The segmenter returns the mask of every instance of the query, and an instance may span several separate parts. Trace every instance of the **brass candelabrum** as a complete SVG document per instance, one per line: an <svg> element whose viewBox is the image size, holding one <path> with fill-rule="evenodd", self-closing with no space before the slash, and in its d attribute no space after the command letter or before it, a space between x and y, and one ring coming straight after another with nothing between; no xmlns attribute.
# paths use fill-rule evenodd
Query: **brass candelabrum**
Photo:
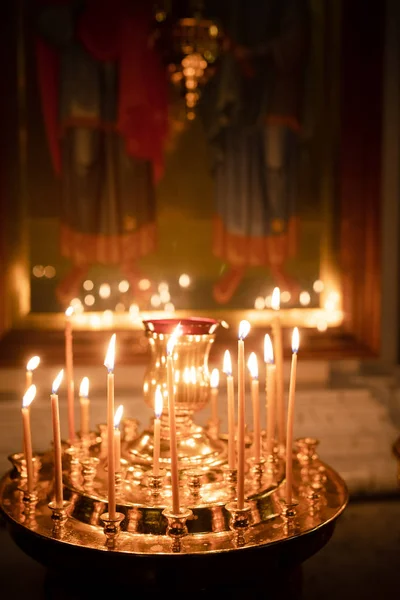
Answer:
<svg viewBox="0 0 400 600"><path fill-rule="evenodd" d="M293 503L285 503L285 455L275 442L272 455L267 455L264 434L260 462L254 463L251 431L246 438L245 504L241 509L237 505L237 471L227 466L227 437L209 424L206 428L195 424L194 413L208 404L209 392L208 356L219 324L209 319L180 321L184 331L176 346L176 410L179 468L180 512L173 513L168 430L167 422L162 423L160 469L156 475L153 470L153 440L151 424L143 430L134 418L122 422L121 463L115 474L116 496L116 516L108 515L107 480L107 429L102 423L86 437L76 436L74 443L63 442L63 506L54 504L53 450L34 455L34 491L28 494L25 458L19 453L10 455L11 469L0 481L0 506L14 540L26 551L42 563L78 569L93 557L97 567L106 569L110 562L125 573L134 571L139 581L167 567L182 566L186 574L195 573L201 565L215 574L225 568L243 570L242 559L244 555L260 560L265 554L282 553L301 562L318 550L332 534L336 520L347 504L348 494L344 481L331 467L319 459L317 438L304 438L296 440L293 457ZM171 320L146 321L145 328L152 352L144 383L144 399L152 405L156 386L165 387L165 347L175 323Z"/></svg>

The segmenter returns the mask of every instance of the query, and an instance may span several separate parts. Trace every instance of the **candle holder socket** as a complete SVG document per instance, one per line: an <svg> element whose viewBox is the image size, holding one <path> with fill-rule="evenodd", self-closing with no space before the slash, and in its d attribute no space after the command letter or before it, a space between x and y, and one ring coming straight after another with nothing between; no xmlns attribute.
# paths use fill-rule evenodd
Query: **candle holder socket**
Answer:
<svg viewBox="0 0 400 600"><path fill-rule="evenodd" d="M26 462L25 458L24 453L20 452L19 453L15 453L8 456L8 459L11 463L18 477L23 480L27 479L27 475ZM41 460L39 456L33 455L32 459L33 467L33 474L35 485L39 478L40 471L41 467Z"/></svg>
<svg viewBox="0 0 400 600"><path fill-rule="evenodd" d="M65 524L68 518L68 512L67 512L71 505L70 501L62 501L62 506L58 506L56 502L54 501L49 502L48 506L52 512L51 516L53 523L53 529L56 531L60 530Z"/></svg>
<svg viewBox="0 0 400 600"><path fill-rule="evenodd" d="M182 538L188 535L187 520L193 518L193 512L188 508L181 508L179 514L174 513L171 508L166 508L162 511L162 515L167 519L167 528L166 533L172 540L172 551L178 554L181 550L181 546Z"/></svg>
<svg viewBox="0 0 400 600"><path fill-rule="evenodd" d="M31 518L35 515L36 507L38 500L38 495L36 491L29 492L26 488L21 490L23 494L22 497L23 507L24 505L23 511L26 518Z"/></svg>
<svg viewBox="0 0 400 600"><path fill-rule="evenodd" d="M150 496L153 500L157 500L162 493L166 474L165 470L160 469L156 476L153 471L147 472L147 485Z"/></svg>
<svg viewBox="0 0 400 600"><path fill-rule="evenodd" d="M238 508L237 502L235 501L225 505L226 510L230 513L229 526L235 535L235 542L237 546L244 546L246 543L246 535L252 523L251 505L245 502L243 508Z"/></svg>
<svg viewBox="0 0 400 600"><path fill-rule="evenodd" d="M299 504L298 500L293 500L288 503L285 499L281 499L281 511L280 513L282 518L285 535L290 535L294 533L297 529L298 525L297 520L297 508Z"/></svg>
<svg viewBox="0 0 400 600"><path fill-rule="evenodd" d="M318 455L316 449L319 444L319 440L315 438L309 437L302 438L298 438L296 441L297 453L297 458L300 464L304 466L308 466L314 461L318 459Z"/></svg>
<svg viewBox="0 0 400 600"><path fill-rule="evenodd" d="M89 492L93 491L95 477L96 477L97 470L100 460L96 457L85 457L80 460L81 470L82 468L83 486L85 491Z"/></svg>
<svg viewBox="0 0 400 600"><path fill-rule="evenodd" d="M250 467L250 473L252 480L253 485L257 490L261 486L261 482L263 477L265 467L266 459L262 457L258 460L251 456L248 460Z"/></svg>
<svg viewBox="0 0 400 600"><path fill-rule="evenodd" d="M191 499L196 502L200 501L202 484L203 471L195 469L191 469L185 472L189 492Z"/></svg>
<svg viewBox="0 0 400 600"><path fill-rule="evenodd" d="M223 465L222 470L223 474L224 482L230 494L236 494L237 486L237 468L231 468L227 465Z"/></svg>
<svg viewBox="0 0 400 600"><path fill-rule="evenodd" d="M314 482L309 486L307 495L306 497L309 504L309 514L314 515L318 513L321 507L321 499L324 489L324 485L320 482Z"/></svg>
<svg viewBox="0 0 400 600"><path fill-rule="evenodd" d="M107 548L111 550L115 549L118 536L119 536L121 528L121 524L125 517L123 513L116 512L114 517L110 517L109 513L107 512L100 515L100 519L103 523L103 528L104 534L106 538L105 544Z"/></svg>
<svg viewBox="0 0 400 600"><path fill-rule="evenodd" d="M279 460L277 454L273 452L273 453L269 454L266 459L266 473L269 478L274 482L276 481L279 471Z"/></svg>

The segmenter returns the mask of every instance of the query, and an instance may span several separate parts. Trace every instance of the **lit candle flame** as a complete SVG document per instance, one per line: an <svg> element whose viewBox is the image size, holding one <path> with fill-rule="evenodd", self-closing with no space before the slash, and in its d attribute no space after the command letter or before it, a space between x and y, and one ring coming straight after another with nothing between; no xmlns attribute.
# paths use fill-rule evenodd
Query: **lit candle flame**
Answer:
<svg viewBox="0 0 400 600"><path fill-rule="evenodd" d="M28 408L34 399L36 394L36 387L33 383L27 390L23 396L22 405L24 408Z"/></svg>
<svg viewBox="0 0 400 600"><path fill-rule="evenodd" d="M279 287L275 287L272 294L271 301L271 308L274 310L279 310L280 308L280 289Z"/></svg>
<svg viewBox="0 0 400 600"><path fill-rule="evenodd" d="M273 364L274 362L274 355L272 342L269 334L266 334L264 338L264 362L268 364Z"/></svg>
<svg viewBox="0 0 400 600"><path fill-rule="evenodd" d="M36 369L40 363L40 357L38 356L33 356L28 362L26 366L26 370L28 371L32 371Z"/></svg>
<svg viewBox="0 0 400 600"><path fill-rule="evenodd" d="M244 340L244 338L246 338L249 332L251 327L249 322L246 320L242 320L239 325L239 338L240 340Z"/></svg>
<svg viewBox="0 0 400 600"><path fill-rule="evenodd" d="M115 354L115 350L116 334L114 333L111 337L107 351L105 359L104 364L108 370L109 374L110 373L114 370Z"/></svg>
<svg viewBox="0 0 400 600"><path fill-rule="evenodd" d="M121 418L122 420L123 410L123 405L119 405L115 413L114 418L114 428L118 428L120 424Z"/></svg>
<svg viewBox="0 0 400 600"><path fill-rule="evenodd" d="M297 353L299 349L300 338L299 335L299 331L297 327L295 327L293 331L292 338L292 351L293 353Z"/></svg>
<svg viewBox="0 0 400 600"><path fill-rule="evenodd" d="M226 350L224 354L223 365L223 371L226 375L231 376L232 374L232 365L231 358L229 350Z"/></svg>
<svg viewBox="0 0 400 600"><path fill-rule="evenodd" d="M250 372L251 377L254 379L258 379L258 361L255 352L253 352L249 355L248 364L248 368Z"/></svg>
<svg viewBox="0 0 400 600"><path fill-rule="evenodd" d="M83 378L81 381L79 393L80 397L85 398L87 398L89 394L89 381L88 377L83 377Z"/></svg>
<svg viewBox="0 0 400 600"><path fill-rule="evenodd" d="M210 386L213 388L217 388L219 384L219 370L216 368L215 367L212 371L210 378Z"/></svg>
<svg viewBox="0 0 400 600"><path fill-rule="evenodd" d="M57 394L59 387L63 378L63 375L64 371L62 368L53 382L52 387L52 392L53 394Z"/></svg>
<svg viewBox="0 0 400 600"><path fill-rule="evenodd" d="M155 417L159 419L161 417L163 409L163 398L162 393L160 387L157 387L155 393Z"/></svg>
<svg viewBox="0 0 400 600"><path fill-rule="evenodd" d="M182 336L182 331L181 324L179 323L172 334L167 343L167 353L170 357L171 356L178 338L181 334Z"/></svg>
<svg viewBox="0 0 400 600"><path fill-rule="evenodd" d="M69 306L66 310L65 312L65 316L68 318L69 318L73 315L74 311L74 307L73 306Z"/></svg>

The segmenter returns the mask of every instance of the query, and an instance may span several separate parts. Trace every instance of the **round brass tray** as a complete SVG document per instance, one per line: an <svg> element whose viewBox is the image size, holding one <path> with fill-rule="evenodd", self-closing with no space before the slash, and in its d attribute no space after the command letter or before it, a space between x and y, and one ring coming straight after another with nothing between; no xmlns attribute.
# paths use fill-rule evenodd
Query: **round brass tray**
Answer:
<svg viewBox="0 0 400 600"><path fill-rule="evenodd" d="M70 501L70 516L61 531L55 532L48 503L52 497L52 465L49 456L44 454L37 488L38 500L33 512L28 517L24 511L23 495L20 476L12 470L5 474L0 483L0 508L12 538L24 552L53 571L67 573L73 577L88 574L92 568L103 583L108 579L122 584L134 581L136 586L155 587L166 579L179 581L181 585L192 585L201 576L202 585L220 585L233 578L238 583L248 576L245 564L251 566L253 581L271 570L275 573L293 569L317 552L328 542L334 530L337 519L346 507L348 500L348 491L345 482L332 468L317 459L317 465L324 470L324 490L317 506L310 503L309 489L304 480L304 467L295 462L295 495L298 500L295 519L289 524L282 514L283 481L271 488L247 498L251 508L253 524L246 532L245 544L238 546L233 532L225 525L228 521L226 507L218 503L207 506L186 503L193 512L193 519L188 521L188 534L183 538L180 553L173 552L169 536L165 534L161 507L133 505L127 509L115 549L106 548L103 528L99 524L99 515L107 510L107 504L101 501L82 503L82 495L65 486L66 499ZM217 512L222 520L220 530L196 533L196 512L201 515L207 509L210 515ZM145 534L138 525L137 512L145 508L148 520L154 517L155 533L148 527ZM118 511L124 511L126 507L117 506ZM82 504L78 511L77 502Z"/></svg>

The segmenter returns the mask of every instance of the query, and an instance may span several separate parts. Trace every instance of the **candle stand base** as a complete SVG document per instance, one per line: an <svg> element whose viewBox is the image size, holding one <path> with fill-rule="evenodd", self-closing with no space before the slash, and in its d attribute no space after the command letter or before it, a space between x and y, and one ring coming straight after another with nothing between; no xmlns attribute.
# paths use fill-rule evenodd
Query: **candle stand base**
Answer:
<svg viewBox="0 0 400 600"><path fill-rule="evenodd" d="M238 507L237 502L231 502L226 505L226 510L230 513L229 526L235 535L235 543L237 547L243 547L246 543L246 536L252 522L251 504L247 503L241 508Z"/></svg>
<svg viewBox="0 0 400 600"><path fill-rule="evenodd" d="M48 505L52 512L51 517L53 521L54 530L56 531L62 529L66 522L68 518L68 510L72 504L67 501L63 501L62 506L58 506L55 501L51 501Z"/></svg>

